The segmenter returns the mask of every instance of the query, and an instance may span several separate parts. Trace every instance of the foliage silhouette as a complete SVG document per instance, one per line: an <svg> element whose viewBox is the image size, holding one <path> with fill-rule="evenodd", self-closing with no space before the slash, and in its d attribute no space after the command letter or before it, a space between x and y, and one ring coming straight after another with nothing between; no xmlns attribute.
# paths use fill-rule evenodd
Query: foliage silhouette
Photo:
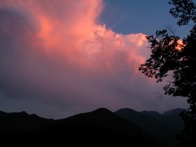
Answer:
<svg viewBox="0 0 196 147"><path fill-rule="evenodd" d="M149 77L157 79L157 82L170 81L162 88L165 90L165 94L176 96L181 96L186 98L189 105L189 109L185 112L181 114L183 121L184 119L185 128L182 132L180 136L182 141L181 146L192 146L196 145L196 140L195 142L196 134L196 69L196 49L195 51L196 43L196 5L193 0L170 0L169 3L174 6L170 10L170 14L174 17L179 19L177 23L180 26L184 25L188 25L189 23L193 24L193 28L190 30L190 34L186 38L182 39L174 34L174 32L170 32L166 30L162 30L156 31L156 34L154 35L147 36L147 39L151 45L151 54L150 58L146 60L147 61L138 68L144 74Z"/></svg>

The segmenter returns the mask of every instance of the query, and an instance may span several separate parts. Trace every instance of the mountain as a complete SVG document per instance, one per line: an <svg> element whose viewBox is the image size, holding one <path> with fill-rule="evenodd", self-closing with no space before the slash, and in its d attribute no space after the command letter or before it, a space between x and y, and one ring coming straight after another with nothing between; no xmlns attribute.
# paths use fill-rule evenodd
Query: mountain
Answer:
<svg viewBox="0 0 196 147"><path fill-rule="evenodd" d="M178 108L170 110L164 112L163 115L172 116L179 116L180 113L185 111L186 110L181 108Z"/></svg>
<svg viewBox="0 0 196 147"><path fill-rule="evenodd" d="M1 134L4 131L16 134L28 131L32 131L39 130L47 126L48 125L52 124L55 121L52 119L48 119L42 118L34 114L30 115L23 111L24 112L14 113L7 113L0 111L0 128Z"/></svg>
<svg viewBox="0 0 196 147"><path fill-rule="evenodd" d="M79 114L65 119L59 120L57 122L57 126L54 130L59 130L63 128L69 134L68 138L72 139L73 138L80 138L80 140L84 140L87 138L92 141L95 142L100 145L103 146L107 143L112 145L116 145L116 144L120 145L125 144L130 144L136 146L136 145L141 146L147 145L148 146L157 146L157 142L155 137L147 132L143 130L133 123L121 118L115 114L108 110L104 108L101 108L94 111L87 113ZM60 130L63 135L60 136L66 136L65 131Z"/></svg>
<svg viewBox="0 0 196 147"><path fill-rule="evenodd" d="M175 146L177 142L176 135L178 133L183 129L183 123L179 115L181 111L184 111L184 109L174 109L166 112L162 114L159 113L154 111L148 111L138 112L128 108L124 108L126 109L121 109L115 112L115 114L136 124L141 128L150 132L156 136L157 136L157 138L164 142L165 142L169 145L167 146Z"/></svg>
<svg viewBox="0 0 196 147"><path fill-rule="evenodd" d="M153 117L153 118L164 122L177 130L178 132L182 130L183 126L183 122L180 116L181 113L187 110L180 108L175 108L177 109L172 109L164 112L161 116L162 117L157 117L151 114L151 112L147 112L146 110L146 114L145 112L142 113L144 113L149 116Z"/></svg>
<svg viewBox="0 0 196 147"><path fill-rule="evenodd" d="M91 112L78 114L64 119L55 120L42 118L34 114L30 115L25 112L15 113L7 113L0 111L0 139L1 143L5 143L8 145L32 145L36 146L41 145L52 145L56 146L61 145L79 145L92 146L96 145L103 146L109 145L126 146L124 145L135 146L159 147L166 146L175 146L176 141L174 135L183 127L179 125L178 114L180 110L173 110L160 114L154 111L148 111L138 112L134 110L126 108L127 109L121 109L115 112L114 113L104 108L101 108ZM173 125L176 123L178 125Z"/></svg>
<svg viewBox="0 0 196 147"><path fill-rule="evenodd" d="M138 126L131 122L118 116L105 108L101 108L94 111L86 113L79 114L65 119L56 120L52 120L53 122L48 126L39 130L30 131L26 131L14 136L12 134L6 138L6 142L16 145L23 145L31 143L31 145L49 145L53 144L58 145L67 145L65 144L77 145L77 144L90 146L97 145L103 146L106 145L117 145L121 146L125 145L138 146L161 146L161 143L151 134L138 127ZM27 115L31 119L32 115L18 113L20 119L26 120ZM24 124L24 122L21 122L21 125ZM49 123L52 121L48 119ZM21 118L22 115L25 118Z"/></svg>

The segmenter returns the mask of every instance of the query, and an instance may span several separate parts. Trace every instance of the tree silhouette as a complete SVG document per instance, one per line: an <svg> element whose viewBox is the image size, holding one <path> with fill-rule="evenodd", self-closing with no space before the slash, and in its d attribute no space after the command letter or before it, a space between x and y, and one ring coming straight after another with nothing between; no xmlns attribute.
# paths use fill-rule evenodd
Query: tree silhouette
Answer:
<svg viewBox="0 0 196 147"><path fill-rule="evenodd" d="M180 137L182 141L181 146L194 146L196 143L196 82L196 3L192 0L170 0L168 3L174 6L170 10L170 14L174 17L179 19L177 23L179 26L192 24L193 28L190 30L190 34L186 38L182 39L174 34L174 32L166 30L162 30L156 31L156 35L147 36L147 39L151 45L151 54L150 58L146 60L147 61L138 68L144 74L149 77L157 79L157 82L160 82L164 80L168 83L162 88L165 90L165 94L176 96L181 96L186 98L189 105L189 107L187 111L181 115L185 125L185 129L181 133Z"/></svg>

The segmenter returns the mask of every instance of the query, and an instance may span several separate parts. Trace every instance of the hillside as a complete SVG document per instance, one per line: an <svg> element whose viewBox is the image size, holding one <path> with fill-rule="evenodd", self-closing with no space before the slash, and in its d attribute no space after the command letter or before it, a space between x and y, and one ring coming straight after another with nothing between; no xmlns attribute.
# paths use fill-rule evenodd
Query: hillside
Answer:
<svg viewBox="0 0 196 147"><path fill-rule="evenodd" d="M121 146L127 144L133 146L150 146L154 147L161 146L168 146L169 139L164 140L159 138L154 130L159 128L159 134L163 133L162 135L171 133L171 131L161 129L161 127L170 127L170 129L175 131L175 129L165 124L160 122L152 117L149 117L147 112L140 112L140 113L130 109L122 109L114 113L104 108L101 108L91 112L78 114L64 119L55 120L42 118L34 114L30 115L25 112L17 113L10 113L0 112L0 142L15 145L26 145L27 143L31 143L31 145L59 145L64 145L69 144L76 145L78 144L91 146L93 141L97 145L103 146L106 145L117 145Z"/></svg>
<svg viewBox="0 0 196 147"><path fill-rule="evenodd" d="M156 136L157 138L171 146L175 146L178 141L176 138L176 136L183 128L183 122L179 116L180 112L185 110L183 109L174 109L169 111L162 114L159 113L154 111L148 111L138 112L128 108L124 108L126 109L121 109L115 112L115 114L136 124L141 128L150 132Z"/></svg>
<svg viewBox="0 0 196 147"><path fill-rule="evenodd" d="M34 114L30 115L23 111L24 112L14 113L7 113L0 111L0 129L1 133L4 129L4 131L16 134L29 131L34 131L39 130L52 124L55 121L52 119L46 119L38 116Z"/></svg>

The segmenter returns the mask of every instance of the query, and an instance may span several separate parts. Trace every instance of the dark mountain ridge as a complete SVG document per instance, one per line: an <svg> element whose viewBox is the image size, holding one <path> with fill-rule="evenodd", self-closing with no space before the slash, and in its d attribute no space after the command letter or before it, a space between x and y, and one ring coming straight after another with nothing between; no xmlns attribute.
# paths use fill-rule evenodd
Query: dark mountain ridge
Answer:
<svg viewBox="0 0 196 147"><path fill-rule="evenodd" d="M25 112L24 111L20 112L7 113L0 111L0 130L6 130L8 132L13 133L15 134L24 132L28 131L32 131L39 130L47 126L48 125L52 124L55 121L52 119L47 119L40 117L35 114L30 115Z"/></svg>
<svg viewBox="0 0 196 147"><path fill-rule="evenodd" d="M138 112L134 110L127 108L123 109L121 109L115 112L115 114L136 124L141 128L150 132L156 136L159 139L164 142L166 142L171 146L175 146L175 145L178 141L176 137L176 136L183 128L183 122L179 116L182 111L186 111L184 109L176 108L178 109L173 109L169 111L167 111L162 114L159 113L154 111L146 111Z"/></svg>
<svg viewBox="0 0 196 147"><path fill-rule="evenodd" d="M161 135L165 131L165 133L169 135L170 131L161 130L160 131L161 127L167 128L167 127L173 131L175 129L163 122L157 121L162 118L162 114L158 114L149 117L152 113L147 111L143 112L137 112L131 109L121 109L114 113L104 108L101 108L91 112L78 114L64 119L55 120L42 118L34 114L30 115L25 112L15 113L7 113L0 111L0 138L1 142L18 145L22 145L31 142L33 146L41 144L46 145L57 144L68 144L66 143L76 144L79 142L83 145L93 145L89 142L96 142L96 145L106 145L106 143L109 145L123 145L129 144L135 146L169 146L172 139L160 139L158 135L152 130L159 129ZM160 115L160 119L154 116L159 116Z"/></svg>

